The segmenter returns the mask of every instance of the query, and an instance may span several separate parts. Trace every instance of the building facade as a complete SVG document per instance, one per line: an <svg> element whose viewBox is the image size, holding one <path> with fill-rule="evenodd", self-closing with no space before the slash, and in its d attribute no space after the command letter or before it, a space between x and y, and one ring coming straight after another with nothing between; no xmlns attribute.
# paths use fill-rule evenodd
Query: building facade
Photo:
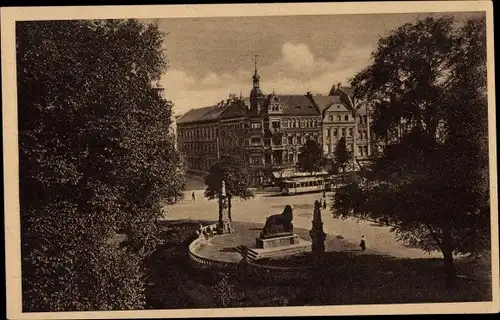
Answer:
<svg viewBox="0 0 500 320"><path fill-rule="evenodd" d="M351 89L340 85L334 86L328 95L314 95L310 93L288 95L264 94L260 87L260 77L256 65L252 81L252 88L248 98L232 96L214 106L191 110L177 120L178 143L179 149L184 155L188 171L198 174L206 174L212 164L216 162L219 155L227 153L240 154L251 170L251 181L253 185L266 184L286 171L294 168L298 160L300 149L308 139L312 139L322 145L325 155L332 158L336 144L341 137L345 137L349 149L353 151L353 157L363 159L371 155L369 124L369 108L363 104L358 105L353 101Z"/></svg>

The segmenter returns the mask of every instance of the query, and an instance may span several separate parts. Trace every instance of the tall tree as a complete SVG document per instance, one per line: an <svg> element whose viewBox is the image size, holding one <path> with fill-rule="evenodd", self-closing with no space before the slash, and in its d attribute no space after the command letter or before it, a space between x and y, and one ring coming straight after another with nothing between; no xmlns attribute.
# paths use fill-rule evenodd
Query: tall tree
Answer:
<svg viewBox="0 0 500 320"><path fill-rule="evenodd" d="M316 172L322 171L326 166L326 162L321 145L317 141L310 139L302 146L299 152L298 159L296 166L299 171L304 172L308 172L312 174Z"/></svg>
<svg viewBox="0 0 500 320"><path fill-rule="evenodd" d="M83 310L139 309L144 307L143 258L155 248L155 221L160 215L160 202L180 193L183 179L179 159L167 134L171 121L171 103L162 99L152 90L151 82L167 69L163 45L164 35L155 24L142 24L135 20L65 21L21 22L16 24L20 192L23 284L23 310L28 311L60 311ZM123 249L113 244L111 240L121 230L128 230L129 242Z"/></svg>
<svg viewBox="0 0 500 320"><path fill-rule="evenodd" d="M248 167L239 156L226 154L221 156L218 162L211 166L209 172L205 178L206 189L203 195L208 199L218 199L219 203L219 225L222 225L223 217L222 180L225 184L228 210L228 217L231 222L232 220L231 212L232 204L232 199L236 197L246 200L254 197L253 193L249 190L248 171Z"/></svg>
<svg viewBox="0 0 500 320"><path fill-rule="evenodd" d="M453 253L467 253L489 248L490 220L489 207L486 78L486 33L484 20L470 20L463 26L457 26L450 17L437 18L429 18L401 26L379 41L378 47L373 54L374 62L354 78L353 83L357 95L375 103L373 126L375 135L384 138L387 144L382 155L371 165L362 182L346 186L336 194L334 214L343 217L350 216L367 217L392 226L399 239L421 247L426 250L441 250L444 260L446 285L452 286L455 282L456 274Z"/></svg>
<svg viewBox="0 0 500 320"><path fill-rule="evenodd" d="M341 168L342 169L342 173L345 173L345 170L351 159L351 152L347 149L345 137L341 137L337 143L337 144L334 151L334 164L337 168Z"/></svg>

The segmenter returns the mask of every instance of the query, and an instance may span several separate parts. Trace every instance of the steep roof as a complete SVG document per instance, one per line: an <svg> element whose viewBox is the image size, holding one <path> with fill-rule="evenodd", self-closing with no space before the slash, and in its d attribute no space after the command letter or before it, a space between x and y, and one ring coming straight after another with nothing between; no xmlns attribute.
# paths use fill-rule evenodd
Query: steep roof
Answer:
<svg viewBox="0 0 500 320"><path fill-rule="evenodd" d="M340 90L344 92L349 96L352 98L354 93L354 91L352 87L341 87Z"/></svg>
<svg viewBox="0 0 500 320"><path fill-rule="evenodd" d="M245 116L247 111L247 107L244 102L242 103L235 102L230 104L223 113L222 115L222 119L230 119L243 117Z"/></svg>
<svg viewBox="0 0 500 320"><path fill-rule="evenodd" d="M312 98L314 102L322 113L324 111L333 103L342 103L339 96L331 96L317 95L313 95Z"/></svg>
<svg viewBox="0 0 500 320"><path fill-rule="evenodd" d="M330 96L336 96L340 95L340 92L338 91L341 91L351 97L352 97L354 92L352 87L340 86L339 88L339 85L333 85L329 93Z"/></svg>
<svg viewBox="0 0 500 320"><path fill-rule="evenodd" d="M314 103L309 96L305 95L275 95L272 97L277 97L280 103L284 105L285 107L283 111L283 115L300 115L304 116L309 115L319 115L319 111L316 107Z"/></svg>
<svg viewBox="0 0 500 320"><path fill-rule="evenodd" d="M196 122L201 122L215 120L219 119L222 113L226 110L227 106L222 106L217 105L196 109L192 109L182 116L177 120L177 124L180 124Z"/></svg>

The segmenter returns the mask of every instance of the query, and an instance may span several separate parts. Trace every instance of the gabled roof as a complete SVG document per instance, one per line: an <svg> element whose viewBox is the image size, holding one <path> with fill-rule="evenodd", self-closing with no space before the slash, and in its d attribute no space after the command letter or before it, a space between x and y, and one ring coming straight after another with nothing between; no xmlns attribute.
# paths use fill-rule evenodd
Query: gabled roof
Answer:
<svg viewBox="0 0 500 320"><path fill-rule="evenodd" d="M348 106L343 103L337 103L335 104L330 106L326 109L324 110L325 114L327 112L332 112L336 111L339 112L352 111Z"/></svg>
<svg viewBox="0 0 500 320"><path fill-rule="evenodd" d="M311 97L321 112L325 111L332 103L342 103L339 96L327 96L319 95L315 95Z"/></svg>
<svg viewBox="0 0 500 320"><path fill-rule="evenodd" d="M349 96L352 98L354 93L354 91L352 87L341 87L340 90L344 92Z"/></svg>
<svg viewBox="0 0 500 320"><path fill-rule="evenodd" d="M352 98L354 91L352 87L341 86L337 85L333 85L329 93L330 96L336 96L340 95L340 91L341 91L346 94Z"/></svg>

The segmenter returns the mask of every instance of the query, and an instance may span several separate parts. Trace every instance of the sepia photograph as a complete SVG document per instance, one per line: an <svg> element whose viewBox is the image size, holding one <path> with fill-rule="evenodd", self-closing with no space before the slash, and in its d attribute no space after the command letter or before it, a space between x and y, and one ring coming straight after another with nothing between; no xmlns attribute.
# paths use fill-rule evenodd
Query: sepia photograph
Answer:
<svg viewBox="0 0 500 320"><path fill-rule="evenodd" d="M484 313L499 312L496 140L492 2L486 1L405 2L118 6L1 8L2 68L7 308L9 319L156 318L235 316Z"/></svg>

